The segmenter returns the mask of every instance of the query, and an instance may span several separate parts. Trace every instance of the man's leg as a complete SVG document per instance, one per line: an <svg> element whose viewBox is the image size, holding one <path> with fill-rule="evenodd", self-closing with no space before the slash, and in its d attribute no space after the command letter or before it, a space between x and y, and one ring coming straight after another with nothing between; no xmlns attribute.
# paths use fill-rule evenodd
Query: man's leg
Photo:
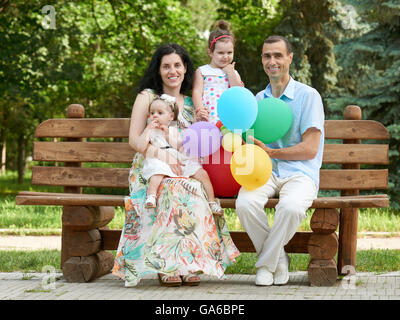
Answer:
<svg viewBox="0 0 400 320"><path fill-rule="evenodd" d="M243 228L248 234L256 250L257 254L261 253L263 245L271 230L269 226L267 217L265 212L264 207L270 197L273 197L276 193L276 188L273 181L275 180L274 176L272 175L268 182L264 185L254 190L249 191L242 187L239 192L236 202L236 212Z"/></svg>
<svg viewBox="0 0 400 320"><path fill-rule="evenodd" d="M267 217L264 210L264 207L270 197L274 196L276 193L275 178L273 174L268 182L263 186L254 190L248 191L243 188L241 188L236 201L236 212L243 227L248 234L258 254L262 253L263 245L269 234L270 230ZM268 286L273 284L273 274L264 267L259 267L257 271L255 282L256 285Z"/></svg>
<svg viewBox="0 0 400 320"><path fill-rule="evenodd" d="M264 266L271 272L275 272L280 256L282 256L284 247L294 235L302 221L306 216L306 211L311 205L313 201L317 196L317 191L314 183L309 177L301 176L297 176L286 179L279 179L281 183L281 188L279 194L280 199L276 209L274 224L270 231L268 238L264 242L262 251L256 264L256 268Z"/></svg>

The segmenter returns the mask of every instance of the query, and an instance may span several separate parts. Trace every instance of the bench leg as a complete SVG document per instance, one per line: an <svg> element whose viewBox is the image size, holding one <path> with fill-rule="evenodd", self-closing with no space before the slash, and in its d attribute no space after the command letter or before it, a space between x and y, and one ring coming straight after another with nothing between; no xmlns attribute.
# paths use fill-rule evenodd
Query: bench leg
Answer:
<svg viewBox="0 0 400 320"><path fill-rule="evenodd" d="M112 268L114 260L113 255L109 252L102 250L102 243L101 234L98 228L104 227L111 221L114 216L114 207L84 206L64 206L62 220L62 240L61 267L65 280L69 282L87 282L105 274L109 273Z"/></svg>
<svg viewBox="0 0 400 320"><path fill-rule="evenodd" d="M340 214L339 239L338 263L337 266L339 274L348 274L349 269L354 271L355 273L356 265L357 239L358 221L358 208L347 208L345 209L341 209Z"/></svg>
<svg viewBox="0 0 400 320"><path fill-rule="evenodd" d="M310 262L308 268L308 276L311 286L331 286L336 283L338 274L336 264L334 257L338 250L338 239L335 231L337 228L339 221L337 209L316 209L314 212L310 222L310 226L313 232L308 241L307 250L310 255Z"/></svg>

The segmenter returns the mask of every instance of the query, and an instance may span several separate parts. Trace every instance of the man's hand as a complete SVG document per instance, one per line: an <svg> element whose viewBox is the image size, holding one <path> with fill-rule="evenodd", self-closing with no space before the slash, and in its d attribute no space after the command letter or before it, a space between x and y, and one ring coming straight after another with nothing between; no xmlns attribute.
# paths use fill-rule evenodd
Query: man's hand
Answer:
<svg viewBox="0 0 400 320"><path fill-rule="evenodd" d="M263 142L257 139L250 135L249 134L248 139L254 142L254 144L260 147L272 158L274 157L273 154L275 153L275 149L270 148L266 146Z"/></svg>

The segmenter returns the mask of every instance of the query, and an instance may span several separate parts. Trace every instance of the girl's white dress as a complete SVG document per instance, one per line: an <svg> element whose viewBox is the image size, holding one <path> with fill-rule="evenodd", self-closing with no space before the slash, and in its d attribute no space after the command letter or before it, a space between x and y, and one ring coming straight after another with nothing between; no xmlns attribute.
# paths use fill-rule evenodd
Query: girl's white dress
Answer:
<svg viewBox="0 0 400 320"><path fill-rule="evenodd" d="M157 174L172 177L190 177L194 175L202 167L197 158L190 158L183 153L172 147L168 142L163 131L159 129L152 129L150 132L150 143L154 146L164 149L169 152L183 164L182 169L182 175L178 176L174 174L170 167L167 163L156 158L145 158L143 164L143 169L142 173L143 177L147 180L152 176ZM169 126L169 135L170 139L179 139L179 134L180 134L175 126Z"/></svg>
<svg viewBox="0 0 400 320"><path fill-rule="evenodd" d="M219 120L217 109L217 102L221 94L230 87L228 77L222 69L218 68L214 68L207 64L199 67L201 73L203 77L203 105L207 107L210 111L209 122L216 124Z"/></svg>

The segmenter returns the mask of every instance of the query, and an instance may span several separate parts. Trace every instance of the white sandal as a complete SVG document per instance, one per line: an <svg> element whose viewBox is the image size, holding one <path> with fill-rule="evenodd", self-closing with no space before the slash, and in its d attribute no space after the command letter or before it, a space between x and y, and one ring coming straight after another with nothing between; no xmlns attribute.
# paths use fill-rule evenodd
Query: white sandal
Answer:
<svg viewBox="0 0 400 320"><path fill-rule="evenodd" d="M224 210L221 207L217 202L213 201L214 202L209 202L209 205L211 210L214 215L221 216L224 214Z"/></svg>
<svg viewBox="0 0 400 320"><path fill-rule="evenodd" d="M145 208L149 209L150 208L156 208L156 196L155 194L151 194L147 196L145 202Z"/></svg>

